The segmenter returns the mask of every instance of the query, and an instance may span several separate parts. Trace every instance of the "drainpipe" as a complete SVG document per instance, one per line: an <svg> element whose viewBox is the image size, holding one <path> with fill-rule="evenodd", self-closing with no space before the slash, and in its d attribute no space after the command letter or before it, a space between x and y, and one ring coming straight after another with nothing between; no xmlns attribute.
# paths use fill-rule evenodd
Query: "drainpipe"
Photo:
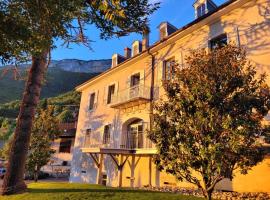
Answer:
<svg viewBox="0 0 270 200"><path fill-rule="evenodd" d="M148 52L148 53L151 57L151 78L150 95L150 131L152 131L153 125L153 111L154 107L153 109L154 97L154 91L155 79L154 81L155 77L155 65L154 67L155 63L155 57L150 51L149 49Z"/></svg>
<svg viewBox="0 0 270 200"><path fill-rule="evenodd" d="M153 128L153 121L154 123L153 117L153 113L154 107L153 109L154 97L154 93L155 79L154 81L155 75L155 56L151 53L149 49L148 48L148 53L151 57L151 79L150 96L150 127L149 127L151 132ZM152 186L152 158L150 155L149 162L149 186Z"/></svg>

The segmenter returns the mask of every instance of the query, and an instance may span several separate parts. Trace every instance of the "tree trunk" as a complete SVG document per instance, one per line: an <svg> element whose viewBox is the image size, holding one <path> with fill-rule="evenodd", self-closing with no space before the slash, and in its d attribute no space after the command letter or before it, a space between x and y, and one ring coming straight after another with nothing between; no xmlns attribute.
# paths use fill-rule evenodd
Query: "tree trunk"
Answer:
<svg viewBox="0 0 270 200"><path fill-rule="evenodd" d="M37 164L35 167L34 174L34 181L37 182L38 180L38 176L39 172Z"/></svg>
<svg viewBox="0 0 270 200"><path fill-rule="evenodd" d="M38 182L38 172L36 170L34 173L34 182Z"/></svg>
<svg viewBox="0 0 270 200"><path fill-rule="evenodd" d="M207 200L212 200L212 194L213 190L209 191L207 191Z"/></svg>
<svg viewBox="0 0 270 200"><path fill-rule="evenodd" d="M206 197L208 200L212 200L212 195L214 190L212 189L208 190L210 189L207 190L206 188L205 195L206 193Z"/></svg>
<svg viewBox="0 0 270 200"><path fill-rule="evenodd" d="M27 188L27 187L24 181L24 176L26 160L30 141L31 131L33 120L38 102L39 101L42 83L46 69L47 55L49 54L45 51L37 56L32 56L32 64L28 75L28 79L25 88L18 118L17 119L17 123L13 141L12 142L10 150L8 163L7 170L2 187L2 195L6 195L20 193L24 192Z"/></svg>

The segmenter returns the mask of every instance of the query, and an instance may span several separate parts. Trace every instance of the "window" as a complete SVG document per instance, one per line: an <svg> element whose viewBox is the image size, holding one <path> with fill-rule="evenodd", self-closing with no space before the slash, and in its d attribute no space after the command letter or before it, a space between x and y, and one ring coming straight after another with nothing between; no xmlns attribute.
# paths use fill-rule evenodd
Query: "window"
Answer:
<svg viewBox="0 0 270 200"><path fill-rule="evenodd" d="M225 47L223 46L227 45L227 35L225 34L223 34L219 36L215 38L214 37L211 41L210 39L210 46L211 50L218 48Z"/></svg>
<svg viewBox="0 0 270 200"><path fill-rule="evenodd" d="M167 60L164 62L163 71L163 78L166 82L166 80L170 80L173 79L175 71L175 62L174 58Z"/></svg>
<svg viewBox="0 0 270 200"><path fill-rule="evenodd" d="M91 131L91 129L87 129L86 132L86 136L90 137Z"/></svg>
<svg viewBox="0 0 270 200"><path fill-rule="evenodd" d="M203 16L206 12L205 8L205 4L201 4L201 5L197 7L197 17L199 17Z"/></svg>
<svg viewBox="0 0 270 200"><path fill-rule="evenodd" d="M108 87L108 89L107 104L110 104L112 101L112 96L114 95L115 91L115 84L111 85Z"/></svg>
<svg viewBox="0 0 270 200"><path fill-rule="evenodd" d="M136 86L140 84L140 73L136 73L138 74L135 74L131 76L130 87L132 87Z"/></svg>
<svg viewBox="0 0 270 200"><path fill-rule="evenodd" d="M111 125L105 125L104 128L103 143L104 144L109 144L110 142L110 133Z"/></svg>
<svg viewBox="0 0 270 200"><path fill-rule="evenodd" d="M84 147L89 147L91 143L90 142L91 133L91 129L87 129L86 132L84 144Z"/></svg>
<svg viewBox="0 0 270 200"><path fill-rule="evenodd" d="M95 99L95 93L93 93L90 95L89 106L89 110L93 110L94 109Z"/></svg>
<svg viewBox="0 0 270 200"><path fill-rule="evenodd" d="M71 147L72 141L70 140L61 140L60 142L59 153L70 153L71 149Z"/></svg>

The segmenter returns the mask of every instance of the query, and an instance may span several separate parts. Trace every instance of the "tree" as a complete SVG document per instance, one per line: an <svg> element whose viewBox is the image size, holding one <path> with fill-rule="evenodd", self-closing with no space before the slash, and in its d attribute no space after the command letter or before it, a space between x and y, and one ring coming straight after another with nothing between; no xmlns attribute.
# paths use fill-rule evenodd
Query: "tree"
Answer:
<svg viewBox="0 0 270 200"><path fill-rule="evenodd" d="M30 138L32 125L40 95L41 88L43 80L50 58L50 51L54 46L54 42L58 39L63 39L67 45L71 42L89 44L89 40L84 34L84 29L87 24L95 24L101 31L101 37L107 39L113 36L122 36L132 32L142 33L148 30L148 16L154 12L157 8L159 4L149 4L147 0L94 0L71 0L67 1L63 0L56 1L52 0L6 0L0 2L0 21L1 25L0 36L0 60L7 62L14 60L24 60L30 56L32 62L25 88L18 118L13 142L12 142L6 175L2 187L2 194L10 194L25 191L26 186L23 180L25 167L24 169Z"/></svg>
<svg viewBox="0 0 270 200"><path fill-rule="evenodd" d="M76 121L73 119L75 118L74 116L74 112L73 112L69 109L67 108L63 110L58 116L59 121L62 123L67 123Z"/></svg>
<svg viewBox="0 0 270 200"><path fill-rule="evenodd" d="M262 145L257 139L267 133L267 127L263 126L262 121L264 117L268 112L270 108L270 100L269 89L265 82L265 75L257 75L255 69L247 60L245 51L241 48L230 45L221 48L216 49L208 53L204 50L193 51L186 59L187 66L185 68L175 67L175 71L174 78L166 83L166 100L161 100L155 104L154 125L153 129L149 134L150 139L155 143L158 150L158 154L156 158L156 162L160 169L172 174L180 181L184 180L196 185L203 192L204 196L210 199L215 186L219 182L225 178L233 179L235 170L239 169L242 174L246 174L250 169L263 159L264 153Z"/></svg>
<svg viewBox="0 0 270 200"><path fill-rule="evenodd" d="M3 121L1 125L0 123L0 140L9 140L11 136L14 132L14 131L16 124L16 120L5 118L3 118Z"/></svg>
<svg viewBox="0 0 270 200"><path fill-rule="evenodd" d="M0 150L0 157L5 160L8 160L9 156L9 153L11 144L13 137L13 136L12 134L8 140L7 139L4 145Z"/></svg>
<svg viewBox="0 0 270 200"><path fill-rule="evenodd" d="M46 165L49 162L51 155L56 152L51 148L51 142L58 137L59 137L60 132L59 127L59 122L55 116L54 115L54 110L52 106L49 106L46 110L41 110L35 120L33 125L31 137L29 149L27 161L27 170L29 174L33 174L35 182L39 181L38 180L38 175L42 166Z"/></svg>

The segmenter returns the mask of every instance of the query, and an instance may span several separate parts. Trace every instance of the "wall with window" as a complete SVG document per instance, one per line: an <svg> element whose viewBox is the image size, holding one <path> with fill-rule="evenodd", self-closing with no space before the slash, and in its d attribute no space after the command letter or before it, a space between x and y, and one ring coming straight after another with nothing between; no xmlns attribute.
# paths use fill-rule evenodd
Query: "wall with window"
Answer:
<svg viewBox="0 0 270 200"><path fill-rule="evenodd" d="M171 67L171 61L177 62L181 67L185 67L185 58L192 49L206 48L209 51L217 46L232 42L247 48L247 55L252 64L255 64L259 72L265 72L270 74L270 8L269 1L265 0L251 0L249 1L241 0L225 9L220 11L174 36L166 40L156 48L154 70L155 86L159 88L159 96L164 98L164 91L161 87L165 78L173 78L173 71ZM120 135L123 123L132 118L139 118L146 122L149 122L149 104L143 104L131 109L119 110L110 107L111 101L110 96L126 89L138 83L138 74L140 74L140 80L139 84L150 86L151 80L151 56L145 53L120 66L93 82L82 91L81 104L75 146L76 151L73 156L74 162L71 181L88 181L93 180L96 172L92 172L89 168L85 169L80 166L85 159L81 151L87 130L91 128L91 133L96 143L102 145L106 143L104 139L105 126L111 123L110 132L110 142L113 137L113 143L119 146ZM244 177L238 176L231 182L226 187L232 186L232 189L240 191L245 189L234 186L236 182L239 186L243 180L249 191L252 191L250 180L259 174L258 169L262 170L268 176L267 167L267 160L253 169L250 175ZM94 92L96 93L95 100L96 106L89 110L90 94ZM162 183L170 182L174 179L165 174L161 174L162 179ZM257 183L263 184L266 177L261 176ZM105 168L109 171L109 158L106 162ZM90 158L88 166L95 168ZM139 165L143 166L147 165L146 161L142 161ZM109 87L115 83L115 89ZM270 76L266 79L270 84ZM82 171L86 171L82 178ZM137 170L143 171L143 167ZM253 188L254 192L259 189ZM269 192L270 188L265 187ZM127 169L127 174L131 172ZM112 175L107 178L112 178Z"/></svg>

